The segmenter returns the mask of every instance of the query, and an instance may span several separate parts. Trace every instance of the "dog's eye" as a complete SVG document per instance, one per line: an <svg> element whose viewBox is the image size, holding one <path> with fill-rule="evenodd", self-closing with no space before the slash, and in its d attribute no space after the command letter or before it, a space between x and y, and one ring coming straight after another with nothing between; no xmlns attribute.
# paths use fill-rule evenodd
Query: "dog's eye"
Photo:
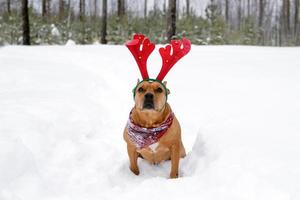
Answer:
<svg viewBox="0 0 300 200"><path fill-rule="evenodd" d="M141 86L138 90L139 94L140 93L144 92L144 90Z"/></svg>
<svg viewBox="0 0 300 200"><path fill-rule="evenodd" d="M162 87L161 89L160 87L155 90L157 93L162 93L163 92Z"/></svg>

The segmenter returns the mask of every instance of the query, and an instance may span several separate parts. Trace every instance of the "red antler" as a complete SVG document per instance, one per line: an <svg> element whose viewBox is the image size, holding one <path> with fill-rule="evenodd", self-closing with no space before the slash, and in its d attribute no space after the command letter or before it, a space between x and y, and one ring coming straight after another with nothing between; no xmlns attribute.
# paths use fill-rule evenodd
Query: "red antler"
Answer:
<svg viewBox="0 0 300 200"><path fill-rule="evenodd" d="M150 40L143 35L141 34L135 34L132 40L127 42L126 45L134 57L137 63L141 73L143 79L148 79L149 77L147 70L147 60L149 56L152 52L154 50L155 46L154 44L150 42ZM142 45L142 49L141 47Z"/></svg>
<svg viewBox="0 0 300 200"><path fill-rule="evenodd" d="M182 41L178 40L171 40L171 45L168 45L164 48L163 47L159 49L160 54L162 58L162 67L160 72L156 79L162 81L171 68L176 64L176 62L186 55L190 50L191 48L191 44L189 40L184 38ZM172 56L171 53L171 47L172 45Z"/></svg>

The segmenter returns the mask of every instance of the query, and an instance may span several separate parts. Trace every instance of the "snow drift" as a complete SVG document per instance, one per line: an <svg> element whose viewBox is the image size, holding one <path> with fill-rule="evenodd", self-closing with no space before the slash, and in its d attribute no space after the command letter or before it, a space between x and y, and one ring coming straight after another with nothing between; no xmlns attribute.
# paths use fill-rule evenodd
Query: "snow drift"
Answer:
<svg viewBox="0 0 300 200"><path fill-rule="evenodd" d="M181 124L184 144L189 155L180 162L180 178L175 180L168 179L170 163L166 162L154 167L143 160L139 160L140 176L133 175L128 168L128 161L125 143L122 137L122 132L133 102L131 91L140 75L135 62L126 48L122 46L73 46L25 47L5 47L0 49L0 200L23 200L130 199L203 199L296 200L300 200L300 67L300 48L220 47L203 47L193 46L191 53L178 63L166 78L171 92L169 102ZM155 55L150 57L148 70L153 78L159 71L161 62L157 50Z"/></svg>

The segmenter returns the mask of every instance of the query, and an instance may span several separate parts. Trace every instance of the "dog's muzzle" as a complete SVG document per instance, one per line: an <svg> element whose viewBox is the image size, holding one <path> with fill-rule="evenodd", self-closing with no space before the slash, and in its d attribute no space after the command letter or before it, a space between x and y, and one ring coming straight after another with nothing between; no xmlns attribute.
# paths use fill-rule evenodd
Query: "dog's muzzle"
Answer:
<svg viewBox="0 0 300 200"><path fill-rule="evenodd" d="M154 95L150 93L146 93L144 97L144 100L143 109L154 109Z"/></svg>

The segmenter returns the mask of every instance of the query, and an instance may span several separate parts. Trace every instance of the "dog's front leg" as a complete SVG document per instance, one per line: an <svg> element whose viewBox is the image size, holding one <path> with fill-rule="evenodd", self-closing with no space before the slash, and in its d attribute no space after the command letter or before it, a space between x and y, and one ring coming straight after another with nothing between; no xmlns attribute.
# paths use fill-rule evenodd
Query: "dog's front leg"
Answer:
<svg viewBox="0 0 300 200"><path fill-rule="evenodd" d="M171 169L170 178L178 178L178 171L179 165L180 153L179 144L175 144L173 145L172 145L170 150L171 152Z"/></svg>
<svg viewBox="0 0 300 200"><path fill-rule="evenodd" d="M130 169L135 175L139 175L139 169L137 164L138 154L135 147L131 145L127 145L127 149L129 157L130 163Z"/></svg>

